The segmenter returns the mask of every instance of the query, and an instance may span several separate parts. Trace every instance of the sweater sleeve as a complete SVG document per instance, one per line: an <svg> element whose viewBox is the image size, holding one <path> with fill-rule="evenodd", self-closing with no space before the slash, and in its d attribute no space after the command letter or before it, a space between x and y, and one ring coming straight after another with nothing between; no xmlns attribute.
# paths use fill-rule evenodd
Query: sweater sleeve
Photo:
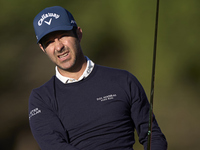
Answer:
<svg viewBox="0 0 200 150"><path fill-rule="evenodd" d="M63 127L62 124L57 115L51 106L51 104L47 104L43 98L36 92L33 90L30 96L29 101L29 121L31 130L34 137L42 150L79 150L73 146L69 144L68 140L67 133Z"/></svg>
<svg viewBox="0 0 200 150"><path fill-rule="evenodd" d="M132 75L129 81L130 85L131 99L132 99L131 106L131 116L132 118L139 137L139 142L144 146L144 150L147 150L148 136L149 115L149 108L150 106L144 90L143 88L137 79L133 76ZM155 118L153 115L152 130L151 149L156 150L166 150L167 148L167 143L166 139L164 135L159 127Z"/></svg>

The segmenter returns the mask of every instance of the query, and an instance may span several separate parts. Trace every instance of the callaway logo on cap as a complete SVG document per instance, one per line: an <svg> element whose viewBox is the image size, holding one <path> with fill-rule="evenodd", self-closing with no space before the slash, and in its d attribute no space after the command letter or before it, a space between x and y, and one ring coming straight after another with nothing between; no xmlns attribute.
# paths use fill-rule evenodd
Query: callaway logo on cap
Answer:
<svg viewBox="0 0 200 150"><path fill-rule="evenodd" d="M77 25L71 13L62 7L58 6L52 6L54 7L50 7L46 8L39 13L34 19L33 24L37 40L37 43L46 35L49 33L56 31L63 30L71 30L74 28L72 27L77 27Z"/></svg>

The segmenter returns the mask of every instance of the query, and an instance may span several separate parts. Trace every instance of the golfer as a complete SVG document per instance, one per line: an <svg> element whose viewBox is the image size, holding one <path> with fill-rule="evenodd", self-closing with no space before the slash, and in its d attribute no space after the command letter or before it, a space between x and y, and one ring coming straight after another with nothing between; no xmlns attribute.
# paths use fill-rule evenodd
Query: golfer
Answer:
<svg viewBox="0 0 200 150"><path fill-rule="evenodd" d="M53 6L43 10L35 17L33 22L38 45L41 49L50 59L55 65L56 74L47 82L38 88L32 90L29 100L29 120L32 133L42 150L133 150L133 146L135 142L134 134L138 134L140 143L144 146L144 150L148 149L147 148L149 113L149 103L143 88L135 76L127 71L101 66L95 63L84 55L80 45L82 37L82 29L78 26L71 13L65 9L59 6ZM167 150L167 145L166 138L159 127L154 116L153 118L152 129L152 137L151 150Z"/></svg>

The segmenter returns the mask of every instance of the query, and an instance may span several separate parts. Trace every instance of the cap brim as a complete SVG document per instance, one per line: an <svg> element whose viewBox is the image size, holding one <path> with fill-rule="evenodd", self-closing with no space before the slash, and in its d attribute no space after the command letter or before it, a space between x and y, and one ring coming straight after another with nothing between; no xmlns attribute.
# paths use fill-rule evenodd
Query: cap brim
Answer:
<svg viewBox="0 0 200 150"><path fill-rule="evenodd" d="M46 31L47 32L42 33L37 40L37 43L39 43L42 38L48 34L53 32L56 31L68 31L73 29L73 26L58 26L60 27L56 27Z"/></svg>

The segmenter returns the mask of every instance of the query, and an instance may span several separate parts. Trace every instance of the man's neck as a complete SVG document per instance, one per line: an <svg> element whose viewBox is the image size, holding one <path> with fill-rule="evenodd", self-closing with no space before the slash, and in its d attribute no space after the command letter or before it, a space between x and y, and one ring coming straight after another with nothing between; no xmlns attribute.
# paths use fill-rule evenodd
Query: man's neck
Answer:
<svg viewBox="0 0 200 150"><path fill-rule="evenodd" d="M78 60L80 61L78 67L77 66L75 70L74 68L72 72L72 70L62 70L61 68L57 67L60 74L63 76L77 80L79 79L85 70L87 65L87 62L85 56L82 60Z"/></svg>

